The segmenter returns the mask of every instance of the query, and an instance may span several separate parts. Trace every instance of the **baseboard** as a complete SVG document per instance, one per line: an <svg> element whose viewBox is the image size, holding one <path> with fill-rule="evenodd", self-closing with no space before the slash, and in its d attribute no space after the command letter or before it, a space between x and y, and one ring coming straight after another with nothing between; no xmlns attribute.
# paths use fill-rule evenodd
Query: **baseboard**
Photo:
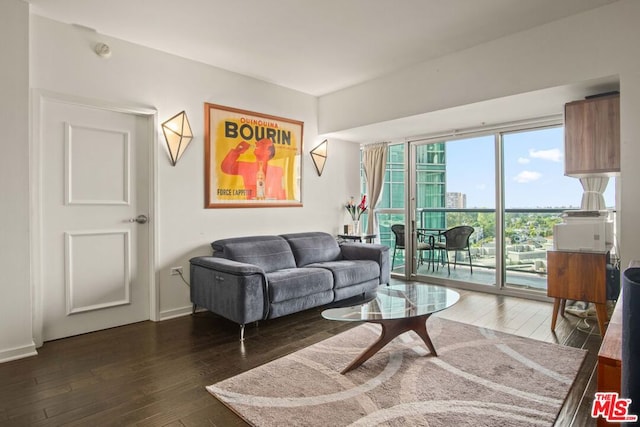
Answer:
<svg viewBox="0 0 640 427"><path fill-rule="evenodd" d="M193 308L192 306L185 306L187 307L178 308L170 310L160 312L160 316L159 320L161 321L184 316L191 315Z"/></svg>
<svg viewBox="0 0 640 427"><path fill-rule="evenodd" d="M2 363L37 355L35 343L33 343L27 346L4 350L0 350L0 363Z"/></svg>

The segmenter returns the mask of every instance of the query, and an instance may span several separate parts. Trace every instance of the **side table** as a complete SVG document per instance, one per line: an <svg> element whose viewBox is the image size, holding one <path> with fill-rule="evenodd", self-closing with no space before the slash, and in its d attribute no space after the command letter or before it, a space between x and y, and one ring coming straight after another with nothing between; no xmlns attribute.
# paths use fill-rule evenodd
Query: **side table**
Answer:
<svg viewBox="0 0 640 427"><path fill-rule="evenodd" d="M375 234L360 234L356 235L344 234L338 234L338 237L343 239L348 240L359 242L373 243L373 239L374 239L378 236Z"/></svg>
<svg viewBox="0 0 640 427"><path fill-rule="evenodd" d="M564 309L567 299L571 300L591 302L595 304L599 328L601 337L605 335L607 318L606 301L606 280L607 274L606 267L609 256L609 252L592 252L550 250L547 253L547 296L555 298L552 317L551 330L555 329L558 311L564 316Z"/></svg>

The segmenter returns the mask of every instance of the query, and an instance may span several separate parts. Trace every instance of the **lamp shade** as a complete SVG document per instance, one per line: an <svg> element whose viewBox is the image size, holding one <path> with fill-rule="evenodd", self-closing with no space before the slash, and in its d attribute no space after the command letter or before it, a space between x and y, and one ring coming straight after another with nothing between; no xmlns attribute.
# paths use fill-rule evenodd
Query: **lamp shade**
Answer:
<svg viewBox="0 0 640 427"><path fill-rule="evenodd" d="M174 167L179 159L180 159L193 137L192 131L185 111L184 110L161 124L165 138L171 159L172 164Z"/></svg>
<svg viewBox="0 0 640 427"><path fill-rule="evenodd" d="M319 176L321 176L326 162L327 156L327 147L328 143L326 139L310 151L310 154L314 163L314 165Z"/></svg>

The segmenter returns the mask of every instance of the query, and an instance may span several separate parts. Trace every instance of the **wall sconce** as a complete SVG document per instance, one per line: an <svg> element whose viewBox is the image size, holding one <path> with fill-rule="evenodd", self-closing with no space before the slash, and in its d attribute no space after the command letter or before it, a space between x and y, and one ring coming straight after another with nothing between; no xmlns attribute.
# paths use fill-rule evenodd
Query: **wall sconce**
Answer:
<svg viewBox="0 0 640 427"><path fill-rule="evenodd" d="M312 159L315 167L319 176L321 176L326 162L327 156L327 147L329 141L325 140L311 150L310 153Z"/></svg>
<svg viewBox="0 0 640 427"><path fill-rule="evenodd" d="M177 162L183 154L193 137L192 131L185 111L184 110L161 124L163 131L171 158L172 165L175 166Z"/></svg>

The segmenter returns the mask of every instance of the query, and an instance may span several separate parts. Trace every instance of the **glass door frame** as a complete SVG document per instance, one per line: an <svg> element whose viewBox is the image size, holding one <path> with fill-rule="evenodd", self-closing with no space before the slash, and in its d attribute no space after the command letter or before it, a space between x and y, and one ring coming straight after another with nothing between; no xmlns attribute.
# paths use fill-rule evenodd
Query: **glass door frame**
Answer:
<svg viewBox="0 0 640 427"><path fill-rule="evenodd" d="M563 115L554 115L524 122L507 124L489 129L473 130L447 135L419 138L410 138L406 139L405 160L405 209L406 227L410 227L410 231L407 235L406 251L412 255L407 257L407 262L404 279L484 292L514 296L544 301L550 301L545 293L508 287L506 281L505 250L506 246L504 224L505 214L504 181L503 134L512 132L536 130L546 128L563 126ZM417 256L415 248L417 247L416 219L416 186L417 168L415 160L417 156L417 147L428 144L480 137L494 135L495 205L496 227L496 264L495 285L485 285L417 274Z"/></svg>
<svg viewBox="0 0 640 427"><path fill-rule="evenodd" d="M494 153L495 161L494 165L501 164L500 135L494 132L472 132L461 135L407 141L407 175L405 179L408 194L405 205L407 209L405 216L411 225L412 260L411 267L405 277L409 280L413 280L478 291L496 293L504 288L504 274L499 274L503 269L503 240L502 215L499 214L502 206L502 200L497 196L502 190L498 170L503 168L494 168L494 175L496 192L495 197L495 207L492 211L496 217L496 282L492 285L485 285L437 277L421 275L417 274L417 257L414 250L417 240L417 233L415 225L417 221L417 211L416 202L417 198L416 187L417 166L415 161L417 157L417 147L426 145L485 136L494 136ZM480 209L484 212L488 209Z"/></svg>

